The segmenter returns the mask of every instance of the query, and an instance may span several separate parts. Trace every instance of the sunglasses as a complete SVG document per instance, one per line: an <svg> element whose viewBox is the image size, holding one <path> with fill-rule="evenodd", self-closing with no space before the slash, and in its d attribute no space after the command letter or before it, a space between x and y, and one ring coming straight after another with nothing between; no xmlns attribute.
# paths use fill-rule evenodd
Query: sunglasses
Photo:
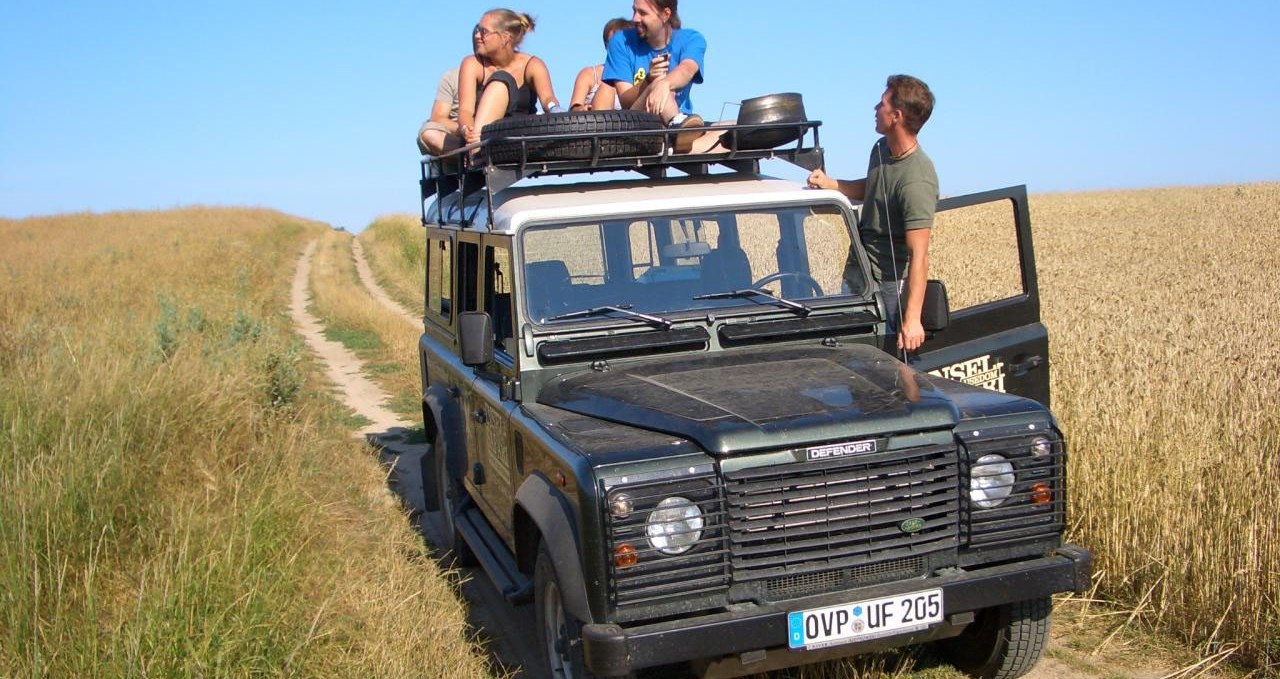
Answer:
<svg viewBox="0 0 1280 679"><path fill-rule="evenodd" d="M472 36L479 36L483 41L488 35L502 32L497 30L490 30L478 24L474 26Z"/></svg>

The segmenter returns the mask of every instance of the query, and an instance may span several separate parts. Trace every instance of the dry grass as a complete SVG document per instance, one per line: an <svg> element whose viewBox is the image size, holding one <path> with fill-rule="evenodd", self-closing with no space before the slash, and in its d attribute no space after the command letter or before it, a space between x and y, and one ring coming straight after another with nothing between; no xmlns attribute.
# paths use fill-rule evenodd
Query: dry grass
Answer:
<svg viewBox="0 0 1280 679"><path fill-rule="evenodd" d="M357 236L366 253L366 257L378 283L390 296L408 310L422 310L425 285L425 240L424 231L419 218L407 215L381 216Z"/></svg>
<svg viewBox="0 0 1280 679"><path fill-rule="evenodd" d="M1280 496L1270 491L1280 472L1280 359L1274 334L1280 323L1280 222L1273 211L1280 202L1280 184L1034 196L1031 201L1045 323L1050 328L1053 407L1070 438L1071 537L1095 552L1100 594L1134 610L1131 620L1173 631L1188 643L1206 651L1238 647L1238 658L1263 663L1268 642L1275 663L1280 637ZM1005 260L1011 242L994 242L981 226L987 214L940 223L933 255L934 268L968 301L983 301L970 292L984 281L1003 280L988 265Z"/></svg>
<svg viewBox="0 0 1280 679"><path fill-rule="evenodd" d="M0 676L488 676L484 661L466 640L462 606L386 491L384 469L350 438L333 401L309 378L311 367L283 312L291 273L303 243L329 231L321 225L262 210L192 209L160 213L114 213L0 222L0 568Z"/></svg>
<svg viewBox="0 0 1280 679"><path fill-rule="evenodd" d="M417 342L422 332L374 301L360 282L355 268L350 233L334 231L325 235L315 253L312 268L311 288L313 295L311 309L326 327L331 339L341 341L365 361L372 379L392 398L386 405L411 421L421 421L421 380L417 364ZM385 264L385 259L372 257L365 253L372 270ZM397 300L391 291L400 288L382 285ZM417 305L403 305L410 309L422 307L420 299ZM391 277L390 281L404 281L411 275L400 278ZM420 298L423 290L419 286L417 294ZM417 250L422 251L424 245L420 242ZM422 267L418 267L420 280Z"/></svg>

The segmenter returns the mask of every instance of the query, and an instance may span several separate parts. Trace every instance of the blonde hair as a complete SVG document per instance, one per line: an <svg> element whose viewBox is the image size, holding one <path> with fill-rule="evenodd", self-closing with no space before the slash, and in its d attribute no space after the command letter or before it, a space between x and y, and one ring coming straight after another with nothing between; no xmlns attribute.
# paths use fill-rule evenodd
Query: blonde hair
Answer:
<svg viewBox="0 0 1280 679"><path fill-rule="evenodd" d="M496 8L485 13L485 15L495 17L500 30L511 35L513 47L519 46L526 34L533 31L535 26L535 19L527 13L517 12L504 8Z"/></svg>

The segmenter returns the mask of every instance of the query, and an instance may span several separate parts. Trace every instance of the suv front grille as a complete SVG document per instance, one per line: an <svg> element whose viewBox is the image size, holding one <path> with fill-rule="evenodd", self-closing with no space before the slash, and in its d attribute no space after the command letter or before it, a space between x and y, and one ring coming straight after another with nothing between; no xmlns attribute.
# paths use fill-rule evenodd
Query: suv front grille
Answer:
<svg viewBox="0 0 1280 679"><path fill-rule="evenodd" d="M806 596L923 576L927 571L928 562L924 557L918 556L879 562L867 565L843 568L804 574L771 578L765 582L765 597L770 601L781 601Z"/></svg>
<svg viewBox="0 0 1280 679"><path fill-rule="evenodd" d="M864 569L880 564L893 571L908 559L957 548L959 524L957 451L954 446L938 445L909 450L895 450L834 460L782 464L723 472L729 520L732 563L735 584L768 579L779 592L810 585L789 585L785 579L831 571L821 577L847 582L854 574L840 569Z"/></svg>

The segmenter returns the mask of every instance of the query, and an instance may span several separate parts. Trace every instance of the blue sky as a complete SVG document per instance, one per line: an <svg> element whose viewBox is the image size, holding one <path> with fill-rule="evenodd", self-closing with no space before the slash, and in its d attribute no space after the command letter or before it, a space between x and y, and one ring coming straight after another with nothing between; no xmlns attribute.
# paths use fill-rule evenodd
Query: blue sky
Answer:
<svg viewBox="0 0 1280 679"><path fill-rule="evenodd" d="M431 104L439 74L469 52L469 30L490 3L405 1L280 3L247 2L0 0L0 216L163 208L194 204L266 206L359 231L381 213L417 213L418 156L413 139ZM838 3L816 0L778 2L687 0L680 5L684 24L707 35L706 82L694 89L694 107L708 118L719 117L725 103L774 92L801 92L810 119L820 119L829 172L844 177L861 177L874 136L872 110L890 73L914 74L929 83L939 102L920 139L937 166L944 195L1024 183L1034 192L1280 180L1280 51L1274 33L1280 26L1280 2L966 2ZM611 16L630 16L630 3L528 0L509 6L533 14L539 23L522 47L548 62L559 97L567 101L578 68L601 61L600 27ZM803 175L782 164L766 164L766 171L789 178Z"/></svg>

